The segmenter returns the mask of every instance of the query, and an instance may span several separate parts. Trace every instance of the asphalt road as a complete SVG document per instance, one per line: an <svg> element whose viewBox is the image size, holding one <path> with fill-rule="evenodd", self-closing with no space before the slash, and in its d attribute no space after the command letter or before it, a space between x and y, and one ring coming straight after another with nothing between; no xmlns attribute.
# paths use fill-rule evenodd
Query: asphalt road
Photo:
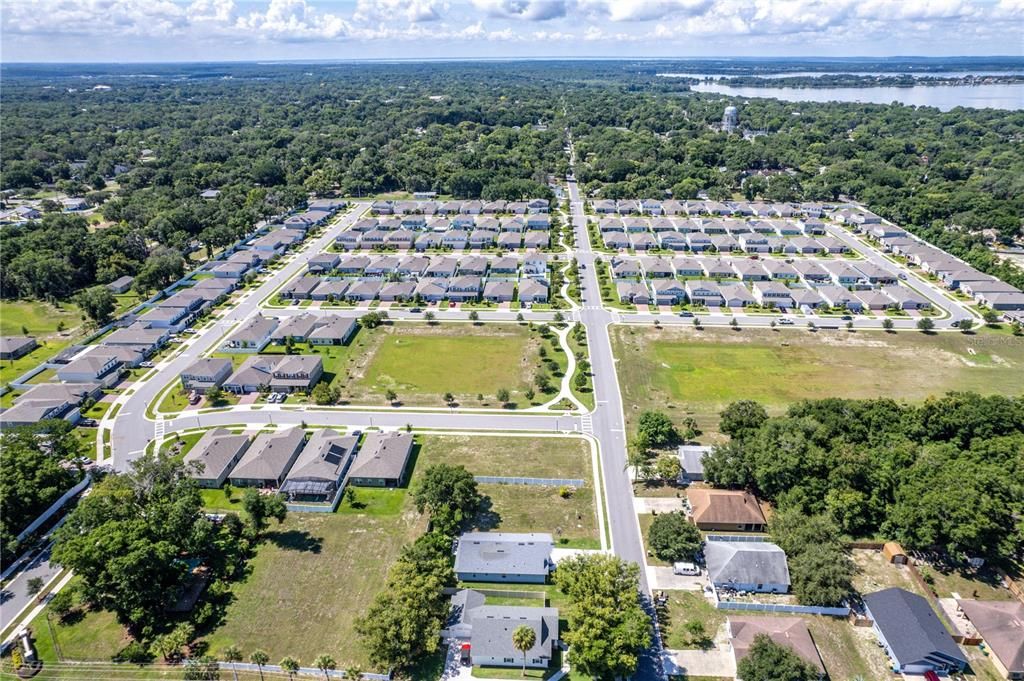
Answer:
<svg viewBox="0 0 1024 681"><path fill-rule="evenodd" d="M34 578L41 578L44 585L50 582L61 570L59 566L50 562L51 542L29 561L27 567L19 569L10 582L6 583L0 593L0 630L4 629L27 608L36 602L36 597L28 594L28 582Z"/></svg>

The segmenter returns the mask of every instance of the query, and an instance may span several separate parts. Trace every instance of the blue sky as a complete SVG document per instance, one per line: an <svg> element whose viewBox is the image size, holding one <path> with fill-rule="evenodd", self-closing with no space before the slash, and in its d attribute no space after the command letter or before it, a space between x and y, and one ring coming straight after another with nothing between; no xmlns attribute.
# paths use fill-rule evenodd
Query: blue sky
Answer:
<svg viewBox="0 0 1024 681"><path fill-rule="evenodd" d="M2 61L169 61L387 58L576 57L823 56L960 55L1024 55L1024 0L185 0L4 0L1 11Z"/></svg>

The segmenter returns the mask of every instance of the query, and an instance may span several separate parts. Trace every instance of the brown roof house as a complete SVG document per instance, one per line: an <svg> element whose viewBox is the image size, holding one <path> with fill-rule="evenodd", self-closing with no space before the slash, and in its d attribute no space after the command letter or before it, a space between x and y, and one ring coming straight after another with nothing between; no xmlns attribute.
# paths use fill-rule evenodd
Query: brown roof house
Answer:
<svg viewBox="0 0 1024 681"><path fill-rule="evenodd" d="M986 601L958 599L957 604L984 640L986 645L993 653L992 660L997 669L1008 679L1015 680L1024 679L1024 604L1017 600L995 601Z"/></svg>
<svg viewBox="0 0 1024 681"><path fill-rule="evenodd" d="M756 636L764 634L778 645L789 648L802 659L817 668L821 677L825 675L825 669L816 646L804 620L799 617L744 617L730 616L727 621L735 659L737 664L748 655Z"/></svg>
<svg viewBox="0 0 1024 681"><path fill-rule="evenodd" d="M711 489L690 489L687 493L691 508L692 519L698 528L705 531L724 531L763 532L766 528L766 519L755 497L749 492Z"/></svg>

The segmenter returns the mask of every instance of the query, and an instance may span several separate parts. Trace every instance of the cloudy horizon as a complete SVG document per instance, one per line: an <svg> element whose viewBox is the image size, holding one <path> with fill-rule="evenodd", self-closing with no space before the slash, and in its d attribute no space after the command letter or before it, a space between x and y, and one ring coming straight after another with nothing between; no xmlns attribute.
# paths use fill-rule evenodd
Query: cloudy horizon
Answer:
<svg viewBox="0 0 1024 681"><path fill-rule="evenodd" d="M753 0L747 3L724 0L42 0L5 2L1 10L3 62L148 62L280 60L594 58L818 57L956 56L1021 56L1024 52L1024 0Z"/></svg>

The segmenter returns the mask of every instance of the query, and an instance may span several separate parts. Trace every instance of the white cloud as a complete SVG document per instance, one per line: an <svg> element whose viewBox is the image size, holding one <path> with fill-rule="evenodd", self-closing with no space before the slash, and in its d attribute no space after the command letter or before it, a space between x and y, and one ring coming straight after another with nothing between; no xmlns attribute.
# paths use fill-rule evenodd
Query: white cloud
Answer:
<svg viewBox="0 0 1024 681"><path fill-rule="evenodd" d="M647 21L660 19L670 16L680 15L695 16L703 14L714 5L714 0L580 0L580 9L605 16L612 21Z"/></svg>
<svg viewBox="0 0 1024 681"><path fill-rule="evenodd" d="M30 44L33 36L62 35L83 37L81 55L66 54L68 58L90 59L88 39L97 38L116 44L119 39L161 40L172 58L183 41L228 45L247 42L266 52L268 44L341 42L431 41L435 55L454 41L461 52L488 55L487 41L519 44L518 53L548 54L555 52L571 53L584 42L595 44L584 49L587 54L665 53L680 48L688 53L749 54L760 48L767 54L807 54L824 45L834 53L899 53L913 39L916 45L936 45L935 51L1017 53L1024 0L695 0L350 0L346 3L323 0L0 0L4 5L1 15L4 38L18 38ZM523 23L543 24L543 30L528 29ZM617 48L617 43L631 43L629 47Z"/></svg>
<svg viewBox="0 0 1024 681"><path fill-rule="evenodd" d="M490 17L518 19L533 21L545 21L565 17L569 10L569 0L472 0L473 6L480 10L485 11Z"/></svg>
<svg viewBox="0 0 1024 681"><path fill-rule="evenodd" d="M403 19L411 23L438 21L447 10L449 6L447 2L436 0L358 0L353 18L357 21L382 21L389 22L398 19Z"/></svg>

